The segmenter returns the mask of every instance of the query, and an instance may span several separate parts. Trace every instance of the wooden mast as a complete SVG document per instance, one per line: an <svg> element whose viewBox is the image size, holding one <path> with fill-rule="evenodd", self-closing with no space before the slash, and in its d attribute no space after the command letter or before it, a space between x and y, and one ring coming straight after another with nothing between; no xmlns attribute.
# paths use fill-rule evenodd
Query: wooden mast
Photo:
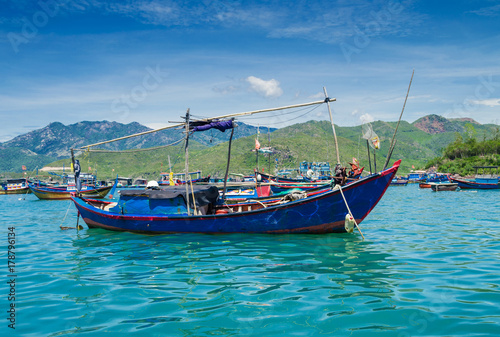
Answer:
<svg viewBox="0 0 500 337"><path fill-rule="evenodd" d="M325 98L324 102L326 102L328 107L331 124L334 136L336 150L337 160L337 164L340 164L340 159L338 145L336 133L332 115L331 108L329 102L331 101L330 98L329 98L325 87L323 87Z"/></svg>
<svg viewBox="0 0 500 337"><path fill-rule="evenodd" d="M186 134L185 143L185 175L186 197L186 202L188 217L190 214L190 206L189 199L190 201L189 192L188 175L189 175L188 171L189 167L188 156L188 149L189 131L189 127L190 109L188 108L186 113L185 120L185 130ZM193 202L194 204L194 199Z"/></svg>
<svg viewBox="0 0 500 337"><path fill-rule="evenodd" d="M404 111L407 100L409 93L412 81L414 74L414 70L413 70L409 85L407 92L402 110L397 124L395 130L390 146L387 157L386 161L383 168L385 170L387 167L394 148L395 146L395 139L398 128Z"/></svg>
<svg viewBox="0 0 500 337"><path fill-rule="evenodd" d="M228 155L226 171L225 173L223 189L222 198L225 202L225 196L226 192L227 182L229 170L230 161L231 151L232 140L234 132L234 124L232 130L231 128L231 133L229 141L228 151Z"/></svg>

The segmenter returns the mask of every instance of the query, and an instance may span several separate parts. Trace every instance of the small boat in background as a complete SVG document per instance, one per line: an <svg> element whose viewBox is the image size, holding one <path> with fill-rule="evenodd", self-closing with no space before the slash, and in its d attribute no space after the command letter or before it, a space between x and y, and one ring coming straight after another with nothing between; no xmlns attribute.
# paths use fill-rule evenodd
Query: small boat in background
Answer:
<svg viewBox="0 0 500 337"><path fill-rule="evenodd" d="M137 178L133 180L132 187L137 188L145 188L147 186L148 180L143 178Z"/></svg>
<svg viewBox="0 0 500 337"><path fill-rule="evenodd" d="M185 178L185 173L173 173L162 172L160 175L160 179L157 183L161 186L167 186L182 185L186 183ZM191 183L204 183L209 182L211 176L202 177L202 172L198 170L199 171L189 172L189 179Z"/></svg>
<svg viewBox="0 0 500 337"><path fill-rule="evenodd" d="M316 171L312 171L312 169L297 178L290 178L266 174L262 172L255 171L255 180L258 182L274 182L280 184L288 184L281 186L283 189L296 188L304 189L317 187L321 185L328 184L332 181L332 179L339 183L348 184L361 178L364 167L360 167L356 158L353 158L352 162L348 163L352 166L349 171L347 167L340 167L340 165L336 166L335 171L333 175L316 175ZM318 163L323 169L322 173L326 172L326 168L330 168L328 161ZM302 162L300 166L300 172L304 172L310 163L306 162ZM278 185L273 185L273 191L279 190L280 186Z"/></svg>
<svg viewBox="0 0 500 337"><path fill-rule="evenodd" d="M27 182L25 178L18 178L16 179L8 179L0 183L0 195L13 194L25 194L30 192Z"/></svg>
<svg viewBox="0 0 500 337"><path fill-rule="evenodd" d="M409 181L408 179L404 179L401 177L397 178L396 176L395 178L393 178L390 184L392 186L404 186L408 185Z"/></svg>
<svg viewBox="0 0 500 337"><path fill-rule="evenodd" d="M445 174L441 173L432 173L428 175L426 180L422 182L419 183L419 187L422 188L431 188L431 183L450 182L450 174L448 173Z"/></svg>
<svg viewBox="0 0 500 337"><path fill-rule="evenodd" d="M476 172L474 180L469 179L459 178L451 178L452 182L458 183L458 186L463 189L500 189L500 181L498 171L498 166L475 166L474 168Z"/></svg>
<svg viewBox="0 0 500 337"><path fill-rule="evenodd" d="M74 175L68 175L66 180L67 184L59 186L48 186L38 181L28 184L30 191L40 199L45 200L62 200L71 198L71 193L77 192L76 180ZM87 173L83 173L78 178L81 183L79 190L80 194L90 198L104 198L113 187L114 186L100 185L95 175Z"/></svg>
<svg viewBox="0 0 500 337"><path fill-rule="evenodd" d="M70 185L63 187L57 187L39 186L35 184L29 184L29 188L33 194L35 194L39 199L46 200L58 200L71 199L71 193L77 192L75 185ZM94 187L92 186L82 186L82 189L80 190L80 194L86 197L99 199L100 198L104 198L112 188L113 186Z"/></svg>
<svg viewBox="0 0 500 337"><path fill-rule="evenodd" d="M429 183L432 190L433 191L453 191L457 190L458 186L458 183L444 182L431 182L433 183Z"/></svg>
<svg viewBox="0 0 500 337"><path fill-rule="evenodd" d="M417 183L424 182L427 178L427 172L422 170L416 170L407 175L409 176L407 178L407 179L409 183Z"/></svg>

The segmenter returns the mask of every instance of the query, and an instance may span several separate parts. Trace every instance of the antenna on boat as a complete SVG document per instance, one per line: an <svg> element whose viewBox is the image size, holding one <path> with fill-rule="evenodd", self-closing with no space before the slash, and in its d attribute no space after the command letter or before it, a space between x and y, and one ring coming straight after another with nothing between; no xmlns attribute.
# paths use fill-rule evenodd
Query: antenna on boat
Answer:
<svg viewBox="0 0 500 337"><path fill-rule="evenodd" d="M324 102L326 102L328 107L330 119L334 137L336 150L337 160L337 164L340 164L340 159L338 145L336 133L334 124L330 105L330 101L334 101L337 99L331 99L329 98L325 87L323 87L325 98Z"/></svg>
<svg viewBox="0 0 500 337"><path fill-rule="evenodd" d="M189 172L188 168L189 164L188 159L188 150L189 130L189 126L190 110L188 107L185 117L185 130L186 134L185 143L185 180L186 192L187 210L188 216L190 215L189 202L189 193L188 178Z"/></svg>
<svg viewBox="0 0 500 337"><path fill-rule="evenodd" d="M227 182L229 170L230 160L231 150L232 140L234 132L234 126L231 131L230 140L229 138L228 154L227 165L224 180L223 191L222 196L222 200L225 201L225 197L226 191Z"/></svg>
<svg viewBox="0 0 500 337"><path fill-rule="evenodd" d="M410 81L407 92L403 107L397 124L395 130L388 153L386 161L384 165L383 169L384 171L387 167L393 152L395 145L395 139L398 128L404 111L407 100L409 93L414 73L414 68L412 74Z"/></svg>

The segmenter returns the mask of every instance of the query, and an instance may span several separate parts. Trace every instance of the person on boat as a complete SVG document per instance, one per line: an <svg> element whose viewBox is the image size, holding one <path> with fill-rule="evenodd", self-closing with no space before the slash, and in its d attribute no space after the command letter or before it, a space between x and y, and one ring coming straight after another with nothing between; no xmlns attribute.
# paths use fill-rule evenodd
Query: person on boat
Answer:
<svg viewBox="0 0 500 337"><path fill-rule="evenodd" d="M346 168L341 165L342 164L338 164L335 166L334 173L334 177L332 180L332 184L334 181L335 185L339 185L341 186L345 185L347 179Z"/></svg>
<svg viewBox="0 0 500 337"><path fill-rule="evenodd" d="M352 162L348 163L351 165L351 169L348 174L349 177L351 178L359 174L359 163L357 159L353 157L353 158Z"/></svg>

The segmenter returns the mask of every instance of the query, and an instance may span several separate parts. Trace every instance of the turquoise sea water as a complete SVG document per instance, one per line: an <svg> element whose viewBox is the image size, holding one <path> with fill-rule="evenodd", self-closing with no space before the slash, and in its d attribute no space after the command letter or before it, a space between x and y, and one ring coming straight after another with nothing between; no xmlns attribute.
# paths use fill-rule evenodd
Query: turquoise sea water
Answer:
<svg viewBox="0 0 500 337"><path fill-rule="evenodd" d="M110 335L167 336L500 336L500 191L434 192L411 185L390 187L382 200L361 225L365 240L358 234L304 235L173 235L151 236L97 230L61 230L58 226L76 226L76 210L70 201L42 201L33 196L0 196L1 246L0 336L101 336ZM15 227L15 301L8 301L8 227ZM16 303L15 331L8 327L8 312L10 303Z"/></svg>

